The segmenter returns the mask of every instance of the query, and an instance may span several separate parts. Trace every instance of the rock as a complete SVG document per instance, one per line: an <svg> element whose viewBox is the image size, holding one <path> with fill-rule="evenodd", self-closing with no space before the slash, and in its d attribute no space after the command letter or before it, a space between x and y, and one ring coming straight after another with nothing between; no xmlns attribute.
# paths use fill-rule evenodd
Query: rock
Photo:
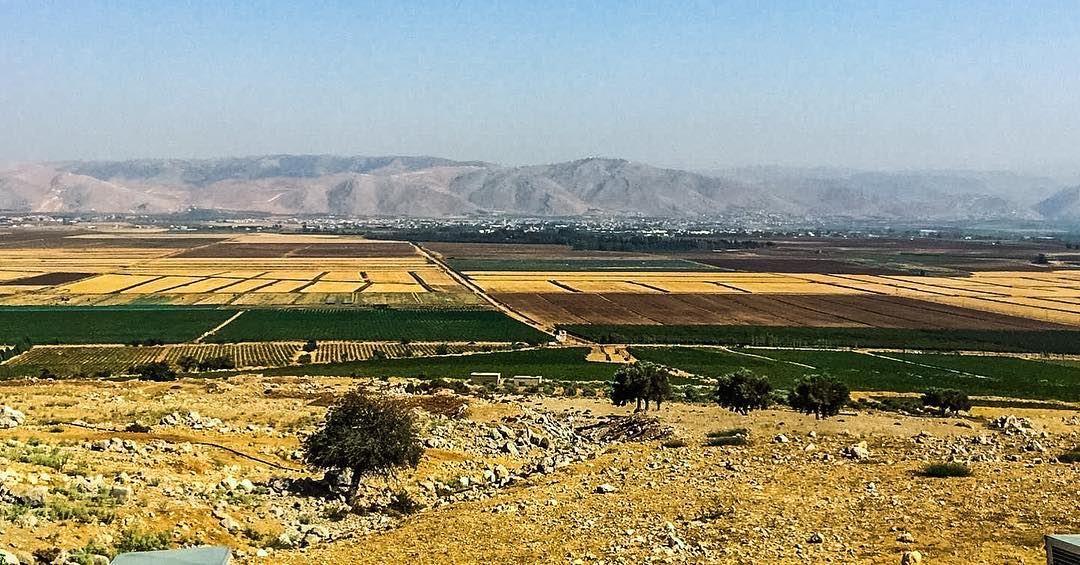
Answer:
<svg viewBox="0 0 1080 565"><path fill-rule="evenodd" d="M13 504L25 506L32 508L41 508L45 506L49 491L48 487L42 486L35 486L16 484L10 485L0 486L0 500L9 504Z"/></svg>
<svg viewBox="0 0 1080 565"><path fill-rule="evenodd" d="M236 491L240 483L233 476L228 476L219 483L219 485L222 489L228 492Z"/></svg>
<svg viewBox="0 0 1080 565"><path fill-rule="evenodd" d="M0 429L11 429L17 427L25 422L25 415L20 411L5 405L0 407Z"/></svg>
<svg viewBox="0 0 1080 565"><path fill-rule="evenodd" d="M596 487L594 492L598 494L608 494L616 492L617 489L613 486L605 483L606 484L601 484Z"/></svg>
<svg viewBox="0 0 1080 565"><path fill-rule="evenodd" d="M276 543L279 548L289 549L294 547L296 543L292 535L288 532L282 532L277 538Z"/></svg>
<svg viewBox="0 0 1080 565"><path fill-rule="evenodd" d="M903 532L897 537L897 541L903 543L915 543L915 538L911 533L907 532Z"/></svg>
<svg viewBox="0 0 1080 565"><path fill-rule="evenodd" d="M11 553L0 549L0 565L20 565L20 559Z"/></svg>
<svg viewBox="0 0 1080 565"><path fill-rule="evenodd" d="M773 442L776 443L785 444L790 442L789 438L782 434L779 434L773 438Z"/></svg>
<svg viewBox="0 0 1080 565"><path fill-rule="evenodd" d="M1034 427L1029 419L1010 415L999 417L989 422L990 428L998 429L1008 435L1026 435L1034 433Z"/></svg>
<svg viewBox="0 0 1080 565"><path fill-rule="evenodd" d="M815 532L810 535L808 539L808 543L816 544L820 544L824 542L824 539L823 535L817 532Z"/></svg>
<svg viewBox="0 0 1080 565"><path fill-rule="evenodd" d="M220 524L227 532L234 533L242 529L242 525L230 516L226 515L225 517L220 520Z"/></svg>
<svg viewBox="0 0 1080 565"><path fill-rule="evenodd" d="M94 554L89 556L89 565L109 565L112 561L105 555Z"/></svg>
<svg viewBox="0 0 1080 565"><path fill-rule="evenodd" d="M855 445L847 447L842 451L842 455L848 458L858 460L866 460L871 457L871 453L867 446L867 442L863 441Z"/></svg>
<svg viewBox="0 0 1080 565"><path fill-rule="evenodd" d="M901 565L915 565L919 564L923 562L923 558L922 554L918 551L907 551L903 553L901 560Z"/></svg>

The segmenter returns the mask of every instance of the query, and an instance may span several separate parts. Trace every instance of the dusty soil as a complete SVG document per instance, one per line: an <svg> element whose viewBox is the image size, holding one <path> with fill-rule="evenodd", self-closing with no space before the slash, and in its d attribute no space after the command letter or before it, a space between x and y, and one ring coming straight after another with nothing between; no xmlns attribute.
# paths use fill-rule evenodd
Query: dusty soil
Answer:
<svg viewBox="0 0 1080 565"><path fill-rule="evenodd" d="M785 410L769 410L742 417L711 406L668 404L657 414L687 446L665 448L662 441L620 442L604 447L595 456L403 517L355 516L332 521L330 504L263 488L275 478L317 477L313 472L288 472L199 442L215 443L293 469L299 434L312 430L333 396L358 384L347 379L237 377L229 380L168 383L74 381L0 384L0 403L27 413L24 425L0 432L0 472L17 475L18 486L47 485L50 503L82 504L67 481L101 474L105 484L131 487L131 497L111 507L112 521L17 517L0 502L0 549L28 554L44 548L76 549L95 541L107 547L127 528L170 531L177 542L230 544L242 563L632 563L647 562L780 563L899 563L903 551L918 550L932 563L1040 563L1043 534L1080 531L1076 502L1080 466L1056 463L1055 455L1080 444L1080 418L1076 410L979 409L968 418L937 418L866 412L820 421ZM498 463L515 469L515 456L478 447L486 432L523 414L569 415L582 421L627 412L600 399L471 399L468 421L425 418L425 431L450 442L427 450L418 470L402 475L396 485L408 490L435 477L448 482ZM302 548L280 549L272 540L303 521L329 528L331 536ZM950 459L968 461L975 473L967 478L933 479L919 475L925 464ZM705 447L706 432L737 427L749 428L749 446ZM988 427L986 420L1006 414L1029 418L1035 430L1011 435ZM166 415L197 410L210 429L158 424ZM59 470L36 463L27 454L58 447L70 457ZM61 424L75 419L100 428L121 429L136 419L153 425L150 433L107 432ZM250 480L258 489L249 493L223 492L218 485L229 477ZM845 456L846 448L865 440L871 457L859 461ZM133 442L122 449L110 437ZM599 494L599 485L609 485L614 492ZM239 527L225 528L225 514Z"/></svg>

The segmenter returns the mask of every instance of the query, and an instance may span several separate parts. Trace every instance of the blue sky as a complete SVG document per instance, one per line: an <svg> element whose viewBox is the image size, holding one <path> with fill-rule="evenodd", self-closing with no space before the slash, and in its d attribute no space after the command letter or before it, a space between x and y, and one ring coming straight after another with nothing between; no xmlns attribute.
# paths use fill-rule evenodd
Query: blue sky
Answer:
<svg viewBox="0 0 1080 565"><path fill-rule="evenodd" d="M560 161L590 155L619 156L661 165L700 168L753 164L848 166L864 168L982 168L1076 174L1080 163L1080 4L1073 2L532 2L47 2L0 0L0 161L87 158L223 156L274 153L424 154L516 164Z"/></svg>

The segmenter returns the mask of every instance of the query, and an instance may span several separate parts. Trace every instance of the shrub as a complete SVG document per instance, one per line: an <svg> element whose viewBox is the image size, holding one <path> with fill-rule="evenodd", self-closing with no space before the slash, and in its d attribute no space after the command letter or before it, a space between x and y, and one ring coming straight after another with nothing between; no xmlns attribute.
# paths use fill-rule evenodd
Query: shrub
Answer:
<svg viewBox="0 0 1080 565"><path fill-rule="evenodd" d="M423 509L423 504L416 500L408 491L402 490L394 495L386 508L392 512L402 516L414 514Z"/></svg>
<svg viewBox="0 0 1080 565"><path fill-rule="evenodd" d="M312 360L312 357L310 353L303 353L297 357L297 362L303 365L310 364Z"/></svg>
<svg viewBox="0 0 1080 565"><path fill-rule="evenodd" d="M184 372L192 372L199 364L198 360L194 357L189 355L185 355L177 359L176 363L179 368Z"/></svg>
<svg viewBox="0 0 1080 565"><path fill-rule="evenodd" d="M757 376L744 368L719 379L713 395L714 401L721 406L737 413L746 415L752 410L769 408L771 401L772 386L764 376Z"/></svg>
<svg viewBox="0 0 1080 565"><path fill-rule="evenodd" d="M315 339L310 339L303 345L302 349L304 352L311 353L318 349L318 345Z"/></svg>
<svg viewBox="0 0 1080 565"><path fill-rule="evenodd" d="M363 477L373 475L390 475L400 468L416 468L423 450L420 442L417 422L411 410L403 402L386 397L369 394L361 389L345 395L340 401L329 409L321 428L304 441L305 459L309 465L324 469L350 469L352 473L348 494L349 501L353 498Z"/></svg>
<svg viewBox="0 0 1080 565"><path fill-rule="evenodd" d="M842 382L835 378L828 375L809 375L798 382L793 390L789 393L788 403L791 407L805 414L814 414L817 419L826 418L837 415L840 411L850 400L850 393L848 387Z"/></svg>
<svg viewBox="0 0 1080 565"><path fill-rule="evenodd" d="M727 446L739 446L746 445L749 443L747 438L743 436L723 436L719 437L707 438L705 445L710 447Z"/></svg>
<svg viewBox="0 0 1080 565"><path fill-rule="evenodd" d="M1080 463L1080 447L1076 447L1058 457L1058 460L1063 463Z"/></svg>
<svg viewBox="0 0 1080 565"><path fill-rule="evenodd" d="M151 532L136 528L130 528L123 531L116 546L117 553L121 553L143 551L153 551L169 549L171 545L171 537L169 531Z"/></svg>
<svg viewBox="0 0 1080 565"><path fill-rule="evenodd" d="M944 416L951 412L969 411L972 405L966 393L958 390L950 389L931 389L922 395L922 405L939 409L942 416Z"/></svg>
<svg viewBox="0 0 1080 565"><path fill-rule="evenodd" d="M380 349L374 349L371 354L370 359L376 361L380 361L385 360L389 357L386 352L385 352Z"/></svg>
<svg viewBox="0 0 1080 565"><path fill-rule="evenodd" d="M972 474L971 468L965 464L961 463L940 463L927 465L922 472L923 476L938 478L961 477L966 477Z"/></svg>
<svg viewBox="0 0 1080 565"><path fill-rule="evenodd" d="M176 372L165 362L152 362L133 367L131 371L141 379L159 382L171 381L176 380L177 376Z"/></svg>
<svg viewBox="0 0 1080 565"><path fill-rule="evenodd" d="M663 443L662 447L669 449L675 449L685 447L688 445L687 442L681 439L672 439Z"/></svg>
<svg viewBox="0 0 1080 565"><path fill-rule="evenodd" d="M235 369L235 364L231 357L227 356L218 356L206 359L203 361L198 363L198 369L201 371L226 370Z"/></svg>
<svg viewBox="0 0 1080 565"><path fill-rule="evenodd" d="M450 349L448 345L444 343L438 343L434 348L434 355L446 355L450 353Z"/></svg>

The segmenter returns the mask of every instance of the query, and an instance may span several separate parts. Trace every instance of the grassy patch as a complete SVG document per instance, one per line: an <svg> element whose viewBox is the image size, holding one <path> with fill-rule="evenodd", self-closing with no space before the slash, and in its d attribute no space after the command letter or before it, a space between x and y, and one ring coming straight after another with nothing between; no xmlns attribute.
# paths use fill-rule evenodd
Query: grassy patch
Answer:
<svg viewBox="0 0 1080 565"><path fill-rule="evenodd" d="M302 309L266 310L249 310L209 339L215 342L274 341L315 339L328 340L386 341L407 339L417 341L491 341L539 343L549 341L550 337L508 317L499 312L490 310L407 310L385 309Z"/></svg>
<svg viewBox="0 0 1080 565"><path fill-rule="evenodd" d="M16 343L26 339L35 344L129 343L138 340L156 340L165 343L176 343L191 340L225 320L235 312L202 308L67 307L0 307L0 343Z"/></svg>
<svg viewBox="0 0 1080 565"><path fill-rule="evenodd" d="M701 325L672 326L644 325L566 325L559 327L574 334L603 343L668 343L718 345L748 345L782 347L870 347L930 350L966 350L1080 354L1080 331L1065 330L924 330L881 328L829 328Z"/></svg>
<svg viewBox="0 0 1080 565"><path fill-rule="evenodd" d="M924 467L921 474L926 477L937 478L967 477L972 475L972 471L970 467L961 463L940 463L936 464L930 464Z"/></svg>

